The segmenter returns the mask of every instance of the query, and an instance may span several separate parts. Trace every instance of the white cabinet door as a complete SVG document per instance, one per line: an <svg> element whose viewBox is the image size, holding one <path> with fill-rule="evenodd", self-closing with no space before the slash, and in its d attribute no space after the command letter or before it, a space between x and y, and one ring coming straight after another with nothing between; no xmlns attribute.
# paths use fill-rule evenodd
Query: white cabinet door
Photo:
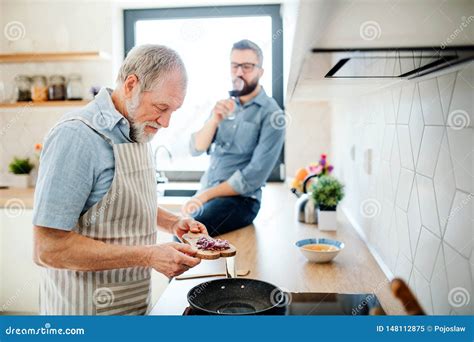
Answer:
<svg viewBox="0 0 474 342"><path fill-rule="evenodd" d="M13 211L5 209L0 209L0 314L5 313L32 313L37 314L39 311L39 289L40 269L33 261L33 243L32 210L23 210Z"/></svg>

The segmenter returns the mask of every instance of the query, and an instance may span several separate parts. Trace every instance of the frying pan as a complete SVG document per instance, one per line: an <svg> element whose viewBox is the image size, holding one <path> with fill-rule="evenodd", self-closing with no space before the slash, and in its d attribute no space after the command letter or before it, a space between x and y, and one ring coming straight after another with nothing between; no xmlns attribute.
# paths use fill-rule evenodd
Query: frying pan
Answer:
<svg viewBox="0 0 474 342"><path fill-rule="evenodd" d="M191 308L200 313L211 315L273 315L284 314L286 307L286 294L279 288L269 283L263 281L245 278L227 278L209 281L202 283L192 288L187 294L187 298Z"/></svg>

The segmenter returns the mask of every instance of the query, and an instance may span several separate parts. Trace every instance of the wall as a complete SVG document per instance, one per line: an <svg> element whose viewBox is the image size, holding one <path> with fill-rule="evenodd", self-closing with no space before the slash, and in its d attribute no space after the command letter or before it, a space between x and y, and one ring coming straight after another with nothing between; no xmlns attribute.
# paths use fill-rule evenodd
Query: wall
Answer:
<svg viewBox="0 0 474 342"><path fill-rule="evenodd" d="M441 314L473 314L473 289L474 263L473 246L474 226L473 222L474 204L473 156L474 136L474 102L472 97L474 85L474 62L460 70L413 81L407 81L361 98L354 98L332 103L333 126L332 143L336 167L336 175L345 183L346 195L342 207L355 226L359 228L393 275L406 279L428 313ZM455 293L471 299L469 304L457 308ZM372 164L370 172L364 161L369 150L372 154Z"/></svg>
<svg viewBox="0 0 474 342"><path fill-rule="evenodd" d="M322 153L328 154L329 159L331 162L331 108L327 102L292 101L286 107L287 120L288 124L286 129L285 152L285 162L288 177L293 177L297 169L308 165L319 160Z"/></svg>
<svg viewBox="0 0 474 342"><path fill-rule="evenodd" d="M0 21L2 32L0 42L3 52L39 51L43 52L66 51L102 51L111 55L115 51L112 33L113 24L116 20L113 15L111 2L98 1L78 2L62 1L17 1L3 0L0 5ZM72 108L60 108L56 107L40 108L32 106L0 109L0 183L4 182L8 164L14 156L25 157L34 157L34 144L42 142L44 136L61 115ZM19 63L0 64L0 80L4 87L3 97L9 100L13 93L14 77L19 74L34 75L40 74L48 76L54 74L67 75L71 73L78 73L82 75L84 87L84 97L89 99L93 96L87 92L92 85L113 86L113 59L104 61L92 62Z"/></svg>

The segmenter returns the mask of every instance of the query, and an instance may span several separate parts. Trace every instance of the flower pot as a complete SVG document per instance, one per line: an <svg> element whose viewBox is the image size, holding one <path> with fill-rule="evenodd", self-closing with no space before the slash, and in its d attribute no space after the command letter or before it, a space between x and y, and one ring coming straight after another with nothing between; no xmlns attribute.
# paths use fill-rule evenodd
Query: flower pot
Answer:
<svg viewBox="0 0 474 342"><path fill-rule="evenodd" d="M336 208L332 210L321 210L319 207L317 211L318 213L318 228L322 231L336 231L337 229Z"/></svg>
<svg viewBox="0 0 474 342"><path fill-rule="evenodd" d="M30 185L30 175L28 174L14 174L9 176L9 182L8 182L11 187L22 188L28 188Z"/></svg>

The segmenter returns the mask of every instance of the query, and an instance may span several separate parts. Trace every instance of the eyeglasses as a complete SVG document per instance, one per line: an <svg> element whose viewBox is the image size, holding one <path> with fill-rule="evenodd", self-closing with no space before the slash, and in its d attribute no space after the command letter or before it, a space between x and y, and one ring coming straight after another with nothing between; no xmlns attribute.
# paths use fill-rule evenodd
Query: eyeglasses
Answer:
<svg viewBox="0 0 474 342"><path fill-rule="evenodd" d="M252 72L256 66L259 67L257 64L253 63L240 63L242 64L235 63L231 63L231 68L233 72L237 72L238 68L241 67L243 72L246 73Z"/></svg>

